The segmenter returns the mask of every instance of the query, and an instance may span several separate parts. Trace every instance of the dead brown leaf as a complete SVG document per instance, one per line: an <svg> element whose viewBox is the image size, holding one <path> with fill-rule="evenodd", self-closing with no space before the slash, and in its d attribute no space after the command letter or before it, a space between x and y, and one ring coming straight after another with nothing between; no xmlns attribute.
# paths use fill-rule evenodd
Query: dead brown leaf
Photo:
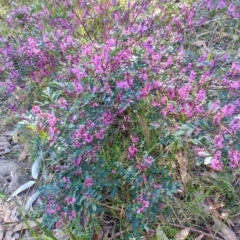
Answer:
<svg viewBox="0 0 240 240"><path fill-rule="evenodd" d="M217 210L217 209L222 207L224 206L222 203L218 204L213 204L210 198L206 198L208 205L203 203L203 209L206 214L210 216L211 215L214 222L214 225L210 228L214 231L220 235L226 240L236 240L238 239L234 232L223 222L220 220L218 219L221 219L221 216Z"/></svg>
<svg viewBox="0 0 240 240"><path fill-rule="evenodd" d="M26 229L28 229L28 226L29 225L31 228L38 226L37 225L34 221L30 220L31 221L28 221L28 225L25 223L21 222L23 223L20 223L14 227L12 231L14 232L12 233L16 232ZM42 223L43 219L42 221L42 218L38 218L40 219L35 219L40 223Z"/></svg>
<svg viewBox="0 0 240 240"><path fill-rule="evenodd" d="M14 132L12 135L12 139L14 143L18 143L19 141L19 137L17 132Z"/></svg>
<svg viewBox="0 0 240 240"><path fill-rule="evenodd" d="M69 235L62 230L60 229L55 229L54 231L53 229L54 235L58 240L70 240L71 239Z"/></svg>
<svg viewBox="0 0 240 240"><path fill-rule="evenodd" d="M180 232L176 234L173 240L185 240L188 236L190 231L189 228L187 228L180 231Z"/></svg>
<svg viewBox="0 0 240 240"><path fill-rule="evenodd" d="M203 234L199 235L199 236L194 239L196 240L202 240L204 236L204 234Z"/></svg>
<svg viewBox="0 0 240 240"><path fill-rule="evenodd" d="M10 152L10 148L9 150L10 144L5 137L1 136L0 137L0 155L3 155Z"/></svg>
<svg viewBox="0 0 240 240"><path fill-rule="evenodd" d="M215 217L213 216L214 223L213 228L216 232L220 231L222 235L222 237L226 240L238 240L237 236L235 234L226 224L219 220Z"/></svg>
<svg viewBox="0 0 240 240"><path fill-rule="evenodd" d="M10 145L6 138L2 136L0 138L0 147L3 147L10 146Z"/></svg>
<svg viewBox="0 0 240 240"><path fill-rule="evenodd" d="M191 176L187 173L188 167L188 161L186 157L184 157L182 152L178 152L180 153L177 153L175 157L177 160L180 167L180 174L182 181L184 185L184 187L191 178Z"/></svg>
<svg viewBox="0 0 240 240"><path fill-rule="evenodd" d="M0 147L0 155L2 155L6 154L10 152L10 149L7 147L1 149Z"/></svg>
<svg viewBox="0 0 240 240"><path fill-rule="evenodd" d="M211 199L208 197L207 196L206 200L208 204L210 212L216 217L218 218L222 218L222 217L218 211L220 209L224 207L225 206L224 203L213 203Z"/></svg>
<svg viewBox="0 0 240 240"><path fill-rule="evenodd" d="M12 205L13 206L10 206L5 209L4 210L4 217L3 215L4 220L4 224L8 224L15 223L19 221L18 215L18 211L16 206Z"/></svg>
<svg viewBox="0 0 240 240"><path fill-rule="evenodd" d="M206 41L202 40L198 40L194 42L193 41L193 45L195 45L199 47L201 47L206 51L209 53L212 51L206 46Z"/></svg>
<svg viewBox="0 0 240 240"><path fill-rule="evenodd" d="M29 154L28 147L27 143L26 145L25 143L22 151L19 156L18 161L23 161Z"/></svg>
<svg viewBox="0 0 240 240"><path fill-rule="evenodd" d="M102 240L103 238L103 234L104 234L102 229L99 225L98 228L94 234L93 238L91 239L94 240Z"/></svg>

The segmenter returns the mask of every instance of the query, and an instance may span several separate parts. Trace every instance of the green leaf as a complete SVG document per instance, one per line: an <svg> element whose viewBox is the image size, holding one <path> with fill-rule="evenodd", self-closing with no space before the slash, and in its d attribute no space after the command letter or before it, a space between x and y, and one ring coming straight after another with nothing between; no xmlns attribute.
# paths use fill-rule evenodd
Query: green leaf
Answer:
<svg viewBox="0 0 240 240"><path fill-rule="evenodd" d="M207 156L204 160L204 164L208 165L209 164L211 163L212 159L212 157L210 155L208 158Z"/></svg>
<svg viewBox="0 0 240 240"><path fill-rule="evenodd" d="M93 211L96 212L97 208L96 204L94 203L93 202L92 207Z"/></svg>
<svg viewBox="0 0 240 240"><path fill-rule="evenodd" d="M179 136L184 134L186 132L182 130L180 130L178 131L172 135L176 136Z"/></svg>
<svg viewBox="0 0 240 240"><path fill-rule="evenodd" d="M132 224L132 228L133 232L135 232L139 224L139 221L137 217L135 216L134 216Z"/></svg>

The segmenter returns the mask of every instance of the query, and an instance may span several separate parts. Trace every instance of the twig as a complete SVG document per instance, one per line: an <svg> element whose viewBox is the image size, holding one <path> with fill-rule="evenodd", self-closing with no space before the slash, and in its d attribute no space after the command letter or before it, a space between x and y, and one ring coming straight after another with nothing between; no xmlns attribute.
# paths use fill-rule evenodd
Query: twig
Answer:
<svg viewBox="0 0 240 240"><path fill-rule="evenodd" d="M110 209L119 210L117 211L122 211L122 208L119 208L112 206L102 203L98 202L97 204L101 205L102 206L106 207Z"/></svg>
<svg viewBox="0 0 240 240"><path fill-rule="evenodd" d="M126 233L130 230L125 230L121 231L115 234L114 237L109 238L109 240L117 239L115 238L118 237L124 234L125 233Z"/></svg>
<svg viewBox="0 0 240 240"><path fill-rule="evenodd" d="M78 18L79 22L85 31L92 44L94 43L94 42L88 30L82 22L82 21L76 12L72 9L73 14Z"/></svg>
<svg viewBox="0 0 240 240"><path fill-rule="evenodd" d="M169 204L171 209L172 209L173 212L176 217L181 224L182 224L181 221L178 217L178 216L175 211L171 204ZM181 226L180 224L179 226Z"/></svg>
<svg viewBox="0 0 240 240"><path fill-rule="evenodd" d="M168 225L179 228L183 229L187 229L186 228L190 230L192 232L193 232L197 233L202 234L211 238L211 239L222 240L222 239L215 236L211 234L209 234L203 231L189 227L184 226L177 224L172 224L168 223Z"/></svg>

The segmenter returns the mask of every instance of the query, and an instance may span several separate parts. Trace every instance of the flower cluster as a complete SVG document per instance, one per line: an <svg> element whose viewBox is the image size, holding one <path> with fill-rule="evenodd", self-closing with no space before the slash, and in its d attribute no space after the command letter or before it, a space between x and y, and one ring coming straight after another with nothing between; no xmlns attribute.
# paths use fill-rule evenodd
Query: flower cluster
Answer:
<svg viewBox="0 0 240 240"><path fill-rule="evenodd" d="M9 14L7 21L10 27L20 32L14 36L0 38L0 55L5 63L0 69L6 78L1 84L9 95L22 97L31 103L35 101L38 105L26 106L36 121L40 130L39 136L43 130L48 136L36 142L35 150L41 148L49 157L47 165L55 170L54 196L47 196L45 201L48 217L54 215L58 228L66 221L73 222L87 211L90 223L92 218L102 211L101 201L109 201L117 196L126 195L126 215L129 220L135 222L136 214L144 214L142 223L138 227L143 230L144 222L153 222L152 214L158 213L165 194L171 195L176 189L167 176L166 170L158 165L158 154L150 155L153 150L152 141L159 146L158 135L151 136L149 125L162 129L162 139L172 136L189 135L188 143L196 152L200 163L210 159L209 166L215 170L220 170L227 165L233 168L239 167L240 161L240 83L240 64L238 59L226 54L222 55L206 52L199 54L189 49L189 36L210 20L214 12L225 12L229 20L228 24L239 17L238 7L234 1L204 0L198 7L185 5L178 6L179 15L170 14L165 3L147 0L129 1L124 5L119 0L93 1L79 0L76 4L68 0L50 0L35 9L31 7L19 7ZM114 153L121 152L117 159L109 161L106 152L120 137L120 141L114 147ZM19 107L23 102L17 98L15 104ZM41 189L46 197L46 186ZM199 145L193 148L192 143ZM179 133L174 135L173 130Z"/></svg>

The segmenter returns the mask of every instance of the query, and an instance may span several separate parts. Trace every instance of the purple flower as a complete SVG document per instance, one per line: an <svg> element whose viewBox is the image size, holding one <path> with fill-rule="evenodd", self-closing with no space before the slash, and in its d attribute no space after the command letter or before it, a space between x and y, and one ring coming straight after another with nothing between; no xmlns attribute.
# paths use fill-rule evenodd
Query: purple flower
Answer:
<svg viewBox="0 0 240 240"><path fill-rule="evenodd" d="M86 76L86 74L80 71L78 68L75 67L71 69L73 74L76 76L77 80L80 80Z"/></svg>
<svg viewBox="0 0 240 240"><path fill-rule="evenodd" d="M222 113L226 116L232 116L236 108L235 106L231 104L228 104L226 105L221 109Z"/></svg>
<svg viewBox="0 0 240 240"><path fill-rule="evenodd" d="M214 138L214 145L216 148L220 148L219 149L224 147L223 144L224 140L222 136L220 135L216 135Z"/></svg>
<svg viewBox="0 0 240 240"><path fill-rule="evenodd" d="M136 154L138 151L138 149L133 145L129 147L128 150L128 158L133 158Z"/></svg>
<svg viewBox="0 0 240 240"><path fill-rule="evenodd" d="M234 119L230 122L229 126L232 133L235 134L240 128L240 120L238 119Z"/></svg>
<svg viewBox="0 0 240 240"><path fill-rule="evenodd" d="M66 196L65 201L67 204L69 206L75 203L76 199L73 197L67 197Z"/></svg>
<svg viewBox="0 0 240 240"><path fill-rule="evenodd" d="M148 198L147 194L141 194L136 200L136 201L140 206L137 211L138 214L144 212L148 207L149 209L150 203L148 199L149 197Z"/></svg>
<svg viewBox="0 0 240 240"><path fill-rule="evenodd" d="M193 82L196 77L196 72L192 70L189 77L189 82Z"/></svg>
<svg viewBox="0 0 240 240"><path fill-rule="evenodd" d="M36 115L38 115L42 114L42 112L39 106L34 105L32 108L32 112Z"/></svg>
<svg viewBox="0 0 240 240"><path fill-rule="evenodd" d="M226 6L226 2L223 0L222 0L218 3L217 8L217 9L221 9L225 7Z"/></svg>
<svg viewBox="0 0 240 240"><path fill-rule="evenodd" d="M139 141L139 137L137 136L133 136L132 138L132 142L135 143L137 143Z"/></svg>
<svg viewBox="0 0 240 240"><path fill-rule="evenodd" d="M85 188L88 188L92 186L93 184L93 179L90 177L89 177L85 179L84 184Z"/></svg>
<svg viewBox="0 0 240 240"><path fill-rule="evenodd" d="M63 177L62 180L63 183L70 183L70 179L66 177Z"/></svg>
<svg viewBox="0 0 240 240"><path fill-rule="evenodd" d="M81 163L82 159L83 158L79 157L74 161L74 165L77 166L79 166Z"/></svg>
<svg viewBox="0 0 240 240"><path fill-rule="evenodd" d="M214 115L213 119L213 123L216 124L220 124L221 121L223 117L222 113L219 111Z"/></svg>
<svg viewBox="0 0 240 240"><path fill-rule="evenodd" d="M61 96L58 100L58 104L60 108L65 109L67 109L67 106L68 104L66 99L62 97Z"/></svg>
<svg viewBox="0 0 240 240"><path fill-rule="evenodd" d="M144 163L139 163L141 164L137 164L136 167L139 171L144 171L148 169L148 166Z"/></svg>
<svg viewBox="0 0 240 240"><path fill-rule="evenodd" d="M46 210L49 215L52 215L56 213L56 211L55 210L51 208L47 208Z"/></svg>
<svg viewBox="0 0 240 240"><path fill-rule="evenodd" d="M63 221L58 221L55 225L56 229L61 229L64 225Z"/></svg>
<svg viewBox="0 0 240 240"><path fill-rule="evenodd" d="M93 141L93 136L86 132L86 134L85 132L82 136L85 142L90 143Z"/></svg>
<svg viewBox="0 0 240 240"><path fill-rule="evenodd" d="M223 169L223 163L221 161L221 153L222 155L221 151L217 151L214 156L210 164L211 168L218 171Z"/></svg>
<svg viewBox="0 0 240 240"><path fill-rule="evenodd" d="M77 214L75 210L72 210L69 215L68 218L71 222L72 221L76 218Z"/></svg>
<svg viewBox="0 0 240 240"><path fill-rule="evenodd" d="M229 167L235 168L239 167L240 159L240 152L236 150L230 150L228 154L230 159L229 165L231 166Z"/></svg>
<svg viewBox="0 0 240 240"><path fill-rule="evenodd" d="M83 88L81 84L79 82L75 81L74 80L73 85L74 89L77 94L79 94L83 93Z"/></svg>
<svg viewBox="0 0 240 240"><path fill-rule="evenodd" d="M185 100L187 98L188 98L191 88L191 86L189 85L185 85L187 86L184 86L178 90L178 94L180 99Z"/></svg>
<svg viewBox="0 0 240 240"><path fill-rule="evenodd" d="M206 95L206 91L203 89L202 89L198 92L197 96L197 100L199 101L203 101L205 99Z"/></svg>
<svg viewBox="0 0 240 240"><path fill-rule="evenodd" d="M148 156L148 157L144 159L144 162L149 166L151 166L154 160L152 156Z"/></svg>
<svg viewBox="0 0 240 240"><path fill-rule="evenodd" d="M47 113L47 118L48 122L51 127L54 127L57 122L57 120L55 116L53 114Z"/></svg>
<svg viewBox="0 0 240 240"><path fill-rule="evenodd" d="M103 140L105 136L104 133L104 131L102 130L96 133L96 138L100 140Z"/></svg>
<svg viewBox="0 0 240 240"><path fill-rule="evenodd" d="M239 13L235 11L237 10L236 9L234 5L232 4L230 4L228 8L228 13L234 18L235 18L239 17Z"/></svg>
<svg viewBox="0 0 240 240"><path fill-rule="evenodd" d="M130 87L127 81L119 81L118 80L117 85L118 88L126 90L130 88Z"/></svg>
<svg viewBox="0 0 240 240"><path fill-rule="evenodd" d="M168 88L168 96L170 99L174 99L175 97L175 89L173 88Z"/></svg>

